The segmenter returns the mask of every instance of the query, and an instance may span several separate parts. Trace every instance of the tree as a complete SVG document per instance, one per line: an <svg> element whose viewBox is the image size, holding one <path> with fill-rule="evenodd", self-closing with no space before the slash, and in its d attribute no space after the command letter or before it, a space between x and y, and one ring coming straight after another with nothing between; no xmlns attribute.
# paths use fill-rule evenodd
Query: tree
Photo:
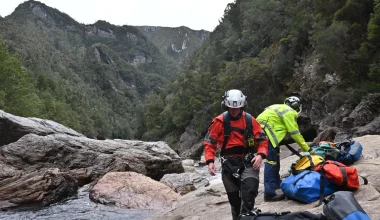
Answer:
<svg viewBox="0 0 380 220"><path fill-rule="evenodd" d="M34 85L31 79L24 69L21 66L19 59L15 55L9 54L7 46L2 42L0 42L0 107L6 111L20 116L35 116L39 115L41 106L41 102L38 96Z"/></svg>

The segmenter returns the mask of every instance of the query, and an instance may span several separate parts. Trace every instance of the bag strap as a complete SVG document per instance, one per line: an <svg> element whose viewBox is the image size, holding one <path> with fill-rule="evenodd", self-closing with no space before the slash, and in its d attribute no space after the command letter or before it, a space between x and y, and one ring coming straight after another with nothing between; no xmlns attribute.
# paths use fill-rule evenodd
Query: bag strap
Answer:
<svg viewBox="0 0 380 220"><path fill-rule="evenodd" d="M361 177L364 181L364 184L362 185L367 185L368 183L368 179L366 177L359 175L357 176Z"/></svg>
<svg viewBox="0 0 380 220"><path fill-rule="evenodd" d="M290 168L293 174L298 174L302 172L303 171L308 170L312 170L310 171L314 170L315 166L314 162L313 164L312 156L310 155L303 155L305 156L301 156L300 161L303 157L307 157L309 161L310 165L310 168L300 170L296 170L295 166L300 162L298 161L297 163L293 163L291 164L291 168Z"/></svg>
<svg viewBox="0 0 380 220"><path fill-rule="evenodd" d="M324 167L327 164L333 164L337 166L340 170L342 174L343 180L342 186L346 189L347 187L348 182L348 178L347 173L344 166L339 165L336 161L331 162L329 161L325 161L319 166L321 167L320 172L321 175L320 180L320 198L319 203L315 206L317 207L321 205L323 203L324 199L324 195L325 179L325 172L326 174Z"/></svg>
<svg viewBox="0 0 380 220"><path fill-rule="evenodd" d="M324 199L324 195L325 179L325 169L324 171L323 167L321 167L320 178L320 196L319 203L314 207L317 207L321 205L323 203Z"/></svg>
<svg viewBox="0 0 380 220"><path fill-rule="evenodd" d="M287 144L284 145L294 154L301 158L302 156L299 152L289 145Z"/></svg>
<svg viewBox="0 0 380 220"><path fill-rule="evenodd" d="M264 212L258 213L257 217L258 216L277 216L275 217L280 216L286 215L292 213L289 211L286 211L282 212Z"/></svg>

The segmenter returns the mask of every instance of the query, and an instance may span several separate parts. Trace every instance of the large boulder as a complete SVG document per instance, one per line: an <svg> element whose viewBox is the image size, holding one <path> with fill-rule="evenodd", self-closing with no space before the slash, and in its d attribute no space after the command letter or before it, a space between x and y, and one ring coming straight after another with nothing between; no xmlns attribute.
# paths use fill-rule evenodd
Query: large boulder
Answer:
<svg viewBox="0 0 380 220"><path fill-rule="evenodd" d="M90 198L96 202L109 205L114 205L118 207L140 209L161 209L168 206L171 206L173 202L180 198L180 195L164 184L153 180L150 178L134 172L111 172L102 177L90 191Z"/></svg>
<svg viewBox="0 0 380 220"><path fill-rule="evenodd" d="M8 144L16 141L23 136L27 134L31 133L43 136L51 134L66 134L72 136L80 137L84 137L83 135L54 121L41 119L37 118L26 118L13 115L0 110L0 146Z"/></svg>
<svg viewBox="0 0 380 220"><path fill-rule="evenodd" d="M356 127L354 130L354 132L353 136L357 137L372 134L379 134L380 132L380 116L377 117L369 123L365 125L360 127Z"/></svg>
<svg viewBox="0 0 380 220"><path fill-rule="evenodd" d="M48 205L68 197L76 194L78 188L76 180L68 174L59 172L58 168L49 170L27 173L20 172L18 175L0 181L0 209L6 209L20 206L43 205Z"/></svg>
<svg viewBox="0 0 380 220"><path fill-rule="evenodd" d="M122 140L96 140L83 137L78 137L62 134L56 134L44 136L39 136L35 134L28 134L17 140L19 141L0 147L0 159L4 165L8 166L7 174L3 174L0 169L0 175L8 175L12 169L21 170L28 172L32 172L44 168L50 168L55 167L73 174L78 180L80 185L86 184L107 173L113 171L134 171L148 176L157 180L161 179L166 173L180 173L184 172L180 157L164 142L149 142Z"/></svg>
<svg viewBox="0 0 380 220"><path fill-rule="evenodd" d="M347 103L336 109L334 113L329 113L319 116L323 119L319 123L319 132L318 137L314 139L315 144L316 143L321 140L337 141L341 141L348 138L361 136L366 135L379 134L380 128L380 93L372 93L374 94L369 94L362 98L361 102L355 106L349 105ZM309 114L315 114L312 110Z"/></svg>
<svg viewBox="0 0 380 220"><path fill-rule="evenodd" d="M184 158L199 158L202 153L203 149L203 141L199 139L200 134L197 134L196 130L194 127L194 122L192 122L191 126L188 126L183 134L181 135L180 140L176 149L181 157Z"/></svg>
<svg viewBox="0 0 380 220"><path fill-rule="evenodd" d="M380 93L376 93L372 94L369 94L362 99L361 101L350 114L349 117L352 118L354 126L359 127L359 126L363 126L371 122L372 121L379 115L380 111Z"/></svg>

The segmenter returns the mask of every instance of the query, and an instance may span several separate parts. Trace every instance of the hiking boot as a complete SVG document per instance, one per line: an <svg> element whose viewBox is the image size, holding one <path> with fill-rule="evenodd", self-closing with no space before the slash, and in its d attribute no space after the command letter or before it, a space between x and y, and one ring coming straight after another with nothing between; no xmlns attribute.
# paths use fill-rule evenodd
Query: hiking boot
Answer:
<svg viewBox="0 0 380 220"><path fill-rule="evenodd" d="M285 199L285 195L283 194L277 194L276 196L270 197L264 196L264 201L267 202L281 201L281 200Z"/></svg>
<svg viewBox="0 0 380 220"><path fill-rule="evenodd" d="M256 207L256 208L253 209L253 210L246 213L243 213L239 216L257 216L261 211L261 209L260 209Z"/></svg>

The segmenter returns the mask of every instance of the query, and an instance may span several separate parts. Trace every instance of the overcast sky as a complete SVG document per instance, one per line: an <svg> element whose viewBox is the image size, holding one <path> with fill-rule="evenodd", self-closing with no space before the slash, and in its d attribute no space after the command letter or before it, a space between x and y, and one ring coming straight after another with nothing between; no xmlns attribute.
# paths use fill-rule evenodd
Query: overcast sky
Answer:
<svg viewBox="0 0 380 220"><path fill-rule="evenodd" d="M234 2L234 0L39 0L45 4L67 14L78 22L86 24L90 24L94 23L98 20L105 20L110 23L116 25L139 25L162 26L172 27L185 26L195 30L202 29L212 31L219 23L219 19L223 16L224 10L228 3ZM0 15L4 17L12 13L17 6L26 0L0 0Z"/></svg>

